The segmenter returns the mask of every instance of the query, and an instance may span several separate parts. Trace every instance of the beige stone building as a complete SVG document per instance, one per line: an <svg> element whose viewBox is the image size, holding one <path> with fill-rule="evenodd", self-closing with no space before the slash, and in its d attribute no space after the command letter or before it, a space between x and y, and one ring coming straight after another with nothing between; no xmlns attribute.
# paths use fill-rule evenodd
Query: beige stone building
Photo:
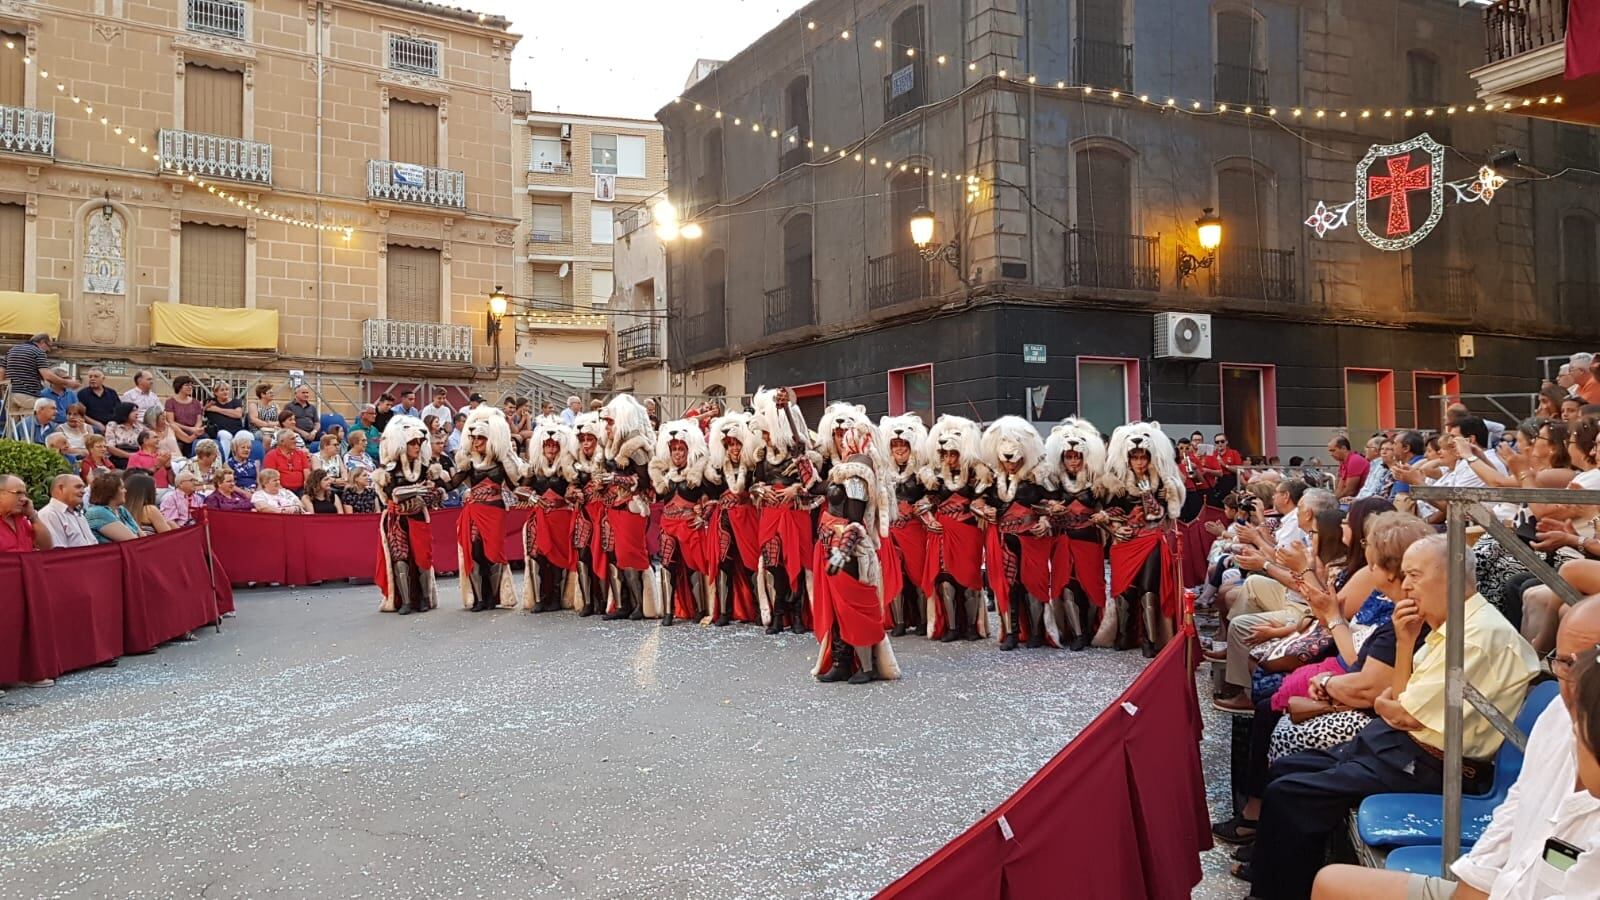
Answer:
<svg viewBox="0 0 1600 900"><path fill-rule="evenodd" d="M607 340L614 292L613 249L637 224L632 218L619 222L618 213L664 191L667 183L661 125L652 121L531 110L528 91L514 92L516 117L514 137L517 207L520 222L515 237L518 261L514 303L517 365L535 376L527 380L552 387L557 380L582 393L599 387L608 363Z"/></svg>
<svg viewBox="0 0 1600 900"><path fill-rule="evenodd" d="M514 202L510 62L517 40L505 19L415 0L3 0L0 5L0 267L0 290L24 292L12 305L59 300L60 353L71 362L110 362L114 372L144 365L246 381L300 371L336 409L368 398L396 383L443 382L458 387L501 380L498 355L486 341L487 298L495 285L513 280L517 206ZM246 348L221 337L253 311ZM173 311L200 324L186 331L162 327ZM151 155L198 177L163 170ZM287 220L335 226L323 231Z"/></svg>

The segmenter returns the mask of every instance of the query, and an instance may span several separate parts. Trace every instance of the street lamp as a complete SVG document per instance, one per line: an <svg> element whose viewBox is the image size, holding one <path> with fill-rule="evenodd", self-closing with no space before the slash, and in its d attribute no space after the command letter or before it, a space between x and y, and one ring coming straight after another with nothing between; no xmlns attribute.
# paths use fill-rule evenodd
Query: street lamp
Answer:
<svg viewBox="0 0 1600 900"><path fill-rule="evenodd" d="M959 234L946 243L934 245L934 236L936 220L933 212L925 205L919 205L908 220L913 242L916 246L920 255L925 261L944 260L960 273L961 267L961 251Z"/></svg>
<svg viewBox="0 0 1600 900"><path fill-rule="evenodd" d="M502 286L496 285L494 291L489 294L486 327L486 337L493 350L494 368L498 373L500 366L500 355L499 336L509 304L509 298Z"/></svg>
<svg viewBox="0 0 1600 900"><path fill-rule="evenodd" d="M1199 269L1209 268L1215 263L1217 250L1222 241L1222 218L1214 214L1213 208L1208 207L1203 209L1203 215L1194 221L1197 228L1199 242L1206 255L1201 259L1180 246L1177 259L1177 281L1180 286Z"/></svg>

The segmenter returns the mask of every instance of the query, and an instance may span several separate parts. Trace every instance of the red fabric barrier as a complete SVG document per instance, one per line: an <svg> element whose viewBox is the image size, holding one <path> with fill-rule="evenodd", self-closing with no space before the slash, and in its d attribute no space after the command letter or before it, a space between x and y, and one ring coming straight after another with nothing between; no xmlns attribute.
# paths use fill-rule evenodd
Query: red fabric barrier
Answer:
<svg viewBox="0 0 1600 900"><path fill-rule="evenodd" d="M1127 691L1015 793L984 818L877 895L898 900L957 897L990 900L1038 898L1187 898L1202 876L1198 854L1212 845L1198 745L1201 720L1188 654L1193 640L1175 640L1148 666ZM1132 704L1138 711L1131 715L1123 704Z"/></svg>
<svg viewBox="0 0 1600 900"><path fill-rule="evenodd" d="M38 552L0 555L0 583L19 586L0 597L0 682L31 681L49 678L135 652L141 652L215 620L219 614L232 609L231 593L214 592L215 578L225 581L221 567L208 567L204 528L195 527L119 544Z"/></svg>
<svg viewBox="0 0 1600 900"><path fill-rule="evenodd" d="M259 583L302 585L353 578L373 579L379 551L378 515L285 516L259 513L208 511L214 555L234 584ZM432 512L431 531L436 574L453 574L458 568L456 533L461 510L443 509ZM504 550L508 561L523 560L521 530L530 513L528 509L512 509L505 516Z"/></svg>

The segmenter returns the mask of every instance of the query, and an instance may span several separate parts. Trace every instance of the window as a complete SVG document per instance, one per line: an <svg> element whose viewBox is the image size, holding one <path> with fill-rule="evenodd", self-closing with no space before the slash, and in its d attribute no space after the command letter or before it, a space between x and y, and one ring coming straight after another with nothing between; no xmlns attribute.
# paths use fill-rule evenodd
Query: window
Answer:
<svg viewBox="0 0 1600 900"><path fill-rule="evenodd" d="M591 244L612 244L614 240L614 228L613 209L608 205L591 205Z"/></svg>
<svg viewBox="0 0 1600 900"><path fill-rule="evenodd" d="M613 272L609 270L602 270L596 269L591 272L591 304L595 306L605 306L609 304L613 289Z"/></svg>
<svg viewBox="0 0 1600 900"><path fill-rule="evenodd" d="M1078 415L1090 421L1104 433L1109 434L1115 427L1140 419L1139 369L1137 360L1077 357Z"/></svg>
<svg viewBox="0 0 1600 900"><path fill-rule="evenodd" d="M1266 103L1266 72L1257 20L1249 10L1219 11L1215 18L1216 66L1214 77L1214 96L1217 101L1245 105L1262 105Z"/></svg>
<svg viewBox="0 0 1600 900"><path fill-rule="evenodd" d="M536 204L531 205L531 218L530 241L540 243L564 242L565 218L563 206L555 204Z"/></svg>
<svg viewBox="0 0 1600 900"><path fill-rule="evenodd" d="M390 34L388 38L388 68L436 77L440 76L440 46L437 42L408 36Z"/></svg>
<svg viewBox="0 0 1600 900"><path fill-rule="evenodd" d="M0 204L0 290L19 291L24 290L25 240L25 207L18 204Z"/></svg>
<svg viewBox="0 0 1600 900"><path fill-rule="evenodd" d="M185 65L184 94L185 117L184 130L196 133L215 135L237 139L243 137L243 76L241 72L219 69L190 63Z"/></svg>
<svg viewBox="0 0 1600 900"><path fill-rule="evenodd" d="M436 106L401 100L391 99L388 104L390 157L391 161L431 167L438 166L438 111Z"/></svg>
<svg viewBox="0 0 1600 900"><path fill-rule="evenodd" d="M702 259L701 277L703 290L704 309L720 311L724 307L726 280L726 267L724 250L717 249L708 252Z"/></svg>
<svg viewBox="0 0 1600 900"><path fill-rule="evenodd" d="M240 0L186 0L186 29L190 31L217 35L237 39L245 39L247 32L247 6Z"/></svg>
<svg viewBox="0 0 1600 900"><path fill-rule="evenodd" d="M1345 394L1347 433L1353 446L1363 446L1377 431L1393 428L1395 423L1393 370L1365 369L1345 369Z"/></svg>
<svg viewBox="0 0 1600 900"><path fill-rule="evenodd" d="M441 320L440 250L390 245L387 252L387 306L386 317L391 320L436 323Z"/></svg>
<svg viewBox="0 0 1600 900"><path fill-rule="evenodd" d="M917 415L926 426L931 427L934 423L933 374L931 364L892 370L888 374L889 415Z"/></svg>
<svg viewBox="0 0 1600 900"><path fill-rule="evenodd" d="M1455 373L1413 372L1415 419L1417 429L1437 433L1442 431L1443 411L1453 399L1459 396L1459 376Z"/></svg>
<svg viewBox="0 0 1600 900"><path fill-rule="evenodd" d="M1410 50L1407 54L1408 88L1409 104L1416 106L1437 105L1440 101L1439 67L1437 58L1431 54L1420 50Z"/></svg>
<svg viewBox="0 0 1600 900"><path fill-rule="evenodd" d="M816 422L820 420L827 404L825 381L791 387L791 391L800 410L807 422Z"/></svg>
<svg viewBox="0 0 1600 900"><path fill-rule="evenodd" d="M227 308L244 308L246 304L246 231L242 228L196 223L182 223L180 237L180 302L187 305Z"/></svg>
<svg viewBox="0 0 1600 900"><path fill-rule="evenodd" d="M907 8L896 17L891 26L891 42L889 50L889 72L885 77L885 119L893 119L926 103L928 95L926 88L924 11L921 5Z"/></svg>
<svg viewBox="0 0 1600 900"><path fill-rule="evenodd" d="M1219 170L1217 174L1218 213L1224 220L1225 239L1217 255L1217 264L1211 269L1211 288L1214 295L1249 298L1265 301L1288 301L1296 298L1296 277L1293 249L1271 249L1274 200L1275 195L1270 173L1245 163L1236 162Z"/></svg>
<svg viewBox="0 0 1600 900"><path fill-rule="evenodd" d="M26 103L26 86L28 79L26 65L23 61L24 54L20 48L26 47L26 39L23 35L0 31L0 43L9 42L19 48L17 52L7 52L0 55L0 106L24 107Z"/></svg>
<svg viewBox="0 0 1600 900"><path fill-rule="evenodd" d="M1126 41L1127 34L1125 0L1077 0L1077 9L1073 61L1074 78L1078 83L1127 91L1131 89L1132 47Z"/></svg>
<svg viewBox="0 0 1600 900"><path fill-rule="evenodd" d="M790 82L785 91L786 125L780 144L780 157L779 172L785 171L811 159L807 144L810 139L809 92L809 79L805 76L799 76Z"/></svg>
<svg viewBox="0 0 1600 900"><path fill-rule="evenodd" d="M1269 456L1277 453L1276 428L1276 396L1275 369L1271 366L1221 364L1220 375L1222 430L1228 435L1235 449L1245 456Z"/></svg>
<svg viewBox="0 0 1600 900"><path fill-rule="evenodd" d="M570 165L566 155L566 144L557 137L534 136L531 140L530 153L530 169L534 171L549 172L565 171Z"/></svg>
<svg viewBox="0 0 1600 900"><path fill-rule="evenodd" d="M606 134L592 134L591 139L591 166L593 174L609 174L624 177L645 178L645 139L641 137Z"/></svg>
<svg viewBox="0 0 1600 900"><path fill-rule="evenodd" d="M560 306L566 304L563 280L557 269L535 269L532 274L532 286L534 299L540 303Z"/></svg>
<svg viewBox="0 0 1600 900"><path fill-rule="evenodd" d="M715 128L708 132L704 140L704 170L696 180L695 197L701 209L720 203L722 198L723 166L724 159L723 132L720 128Z"/></svg>
<svg viewBox="0 0 1600 900"><path fill-rule="evenodd" d="M916 210L928 204L928 180L920 174L901 172L890 180L890 212L891 244L897 252L916 252L910 229L910 221ZM940 235L936 233L933 240L948 239L948 235ZM947 222L944 227L954 227Z"/></svg>
<svg viewBox="0 0 1600 900"><path fill-rule="evenodd" d="M790 291L790 303L804 306L809 309L811 302L813 275L813 248L812 217L808 215L796 215L784 226L784 270L785 284Z"/></svg>

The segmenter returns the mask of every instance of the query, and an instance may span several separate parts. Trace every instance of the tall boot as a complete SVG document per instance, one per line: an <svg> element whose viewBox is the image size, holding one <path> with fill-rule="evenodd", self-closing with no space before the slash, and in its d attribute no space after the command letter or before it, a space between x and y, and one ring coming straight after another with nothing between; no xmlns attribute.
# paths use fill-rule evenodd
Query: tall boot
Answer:
<svg viewBox="0 0 1600 900"><path fill-rule="evenodd" d="M412 579L412 566L404 560L396 560L391 567L392 588L398 600L396 611L398 615L409 615L414 609L418 592L417 586Z"/></svg>
<svg viewBox="0 0 1600 900"><path fill-rule="evenodd" d="M953 583L946 581L935 585L940 594L940 600L945 614L946 622L944 633L940 639L940 643L948 643L957 641L962 635L963 627L960 609L964 604L958 604L956 598L958 589Z"/></svg>
<svg viewBox="0 0 1600 900"><path fill-rule="evenodd" d="M657 577L657 573L653 569L649 571L624 572L625 583L628 585L631 596L628 620L643 620L644 578L649 577Z"/></svg>
<svg viewBox="0 0 1600 900"><path fill-rule="evenodd" d="M661 591L663 607L661 625L668 627L675 625L675 600L679 587L676 573L671 565L663 566L661 574L662 580L671 587L671 591ZM646 577L655 577L655 572L646 573ZM675 564L681 566L682 562Z"/></svg>
<svg viewBox="0 0 1600 900"><path fill-rule="evenodd" d="M725 627L731 624L731 612L734 584L733 576L728 568L719 568L717 578L717 588L718 608L716 617L713 624L718 627Z"/></svg>
<svg viewBox="0 0 1600 900"><path fill-rule="evenodd" d="M604 613L603 620L612 621L626 618L628 614L627 597L625 573L613 567L610 571L609 588L615 596L616 602L616 608Z"/></svg>
<svg viewBox="0 0 1600 900"><path fill-rule="evenodd" d="M832 683L844 681L850 677L850 670L852 659L851 649L842 639L837 625L835 625L829 637L830 645L830 666L827 671L817 676L817 681L825 683Z"/></svg>
<svg viewBox="0 0 1600 900"><path fill-rule="evenodd" d="M1118 596L1115 600L1118 606L1117 634L1116 649L1120 651L1131 650L1134 646L1135 640L1134 636L1138 620L1132 602L1125 596Z"/></svg>
<svg viewBox="0 0 1600 900"><path fill-rule="evenodd" d="M1025 614L1022 606L1023 600L1023 592L1018 586L1008 585L1007 589L1009 606L1007 614L1001 616L1001 626L1004 632L999 644L999 650L1004 651L1014 650L1018 647L1019 641L1021 616Z"/></svg>
<svg viewBox="0 0 1600 900"><path fill-rule="evenodd" d="M560 586L559 570L546 560L537 558L534 562L539 580L537 601L534 608L534 612L539 613L559 610L559 594Z"/></svg>
<svg viewBox="0 0 1600 900"><path fill-rule="evenodd" d="M788 598L790 590L787 580L787 574L780 569L776 572L770 571L764 576L770 579L769 597L770 613L770 619L766 629L766 634L771 635L779 634L783 629L783 615L788 603Z"/></svg>
<svg viewBox="0 0 1600 900"><path fill-rule="evenodd" d="M890 604L890 612L893 625L890 634L895 637L903 636L906 631L906 608L905 591L903 590L892 598Z"/></svg>
<svg viewBox="0 0 1600 900"><path fill-rule="evenodd" d="M1160 600L1156 593L1146 593L1140 598L1143 628L1141 647L1143 656L1148 659L1156 657L1158 649L1158 641L1162 636Z"/></svg>
<svg viewBox="0 0 1600 900"><path fill-rule="evenodd" d="M848 680L848 684L864 684L874 680L875 674L872 657L873 647L850 647L854 654L857 670Z"/></svg>
<svg viewBox="0 0 1600 900"><path fill-rule="evenodd" d="M589 564L581 562L576 573L578 591L581 599L579 613L580 618L595 615L595 597L597 593L594 589L592 572Z"/></svg>
<svg viewBox="0 0 1600 900"><path fill-rule="evenodd" d="M1046 632L1044 620L1046 613L1044 606L1041 602L1029 596L1025 601L1030 624L1030 634L1026 645L1029 649L1044 647L1046 640Z"/></svg>
<svg viewBox="0 0 1600 900"><path fill-rule="evenodd" d="M965 598L963 622L963 638L968 641L976 641L982 637L981 630L978 626L981 617L987 617L987 610L985 604L985 596L982 591L966 590L964 594Z"/></svg>
<svg viewBox="0 0 1600 900"><path fill-rule="evenodd" d="M803 635L809 631L804 619L805 594L797 579L796 589L790 593L790 632L796 635Z"/></svg>
<svg viewBox="0 0 1600 900"><path fill-rule="evenodd" d="M907 619L906 632L912 634L924 634L927 626L924 600L919 589L914 584L908 575L902 593Z"/></svg>
<svg viewBox="0 0 1600 900"><path fill-rule="evenodd" d="M1090 605L1083 594L1074 592L1069 591L1065 604L1069 617L1075 620L1074 635L1069 646L1072 651L1080 651L1087 648L1092 641L1094 629L1094 619Z"/></svg>

